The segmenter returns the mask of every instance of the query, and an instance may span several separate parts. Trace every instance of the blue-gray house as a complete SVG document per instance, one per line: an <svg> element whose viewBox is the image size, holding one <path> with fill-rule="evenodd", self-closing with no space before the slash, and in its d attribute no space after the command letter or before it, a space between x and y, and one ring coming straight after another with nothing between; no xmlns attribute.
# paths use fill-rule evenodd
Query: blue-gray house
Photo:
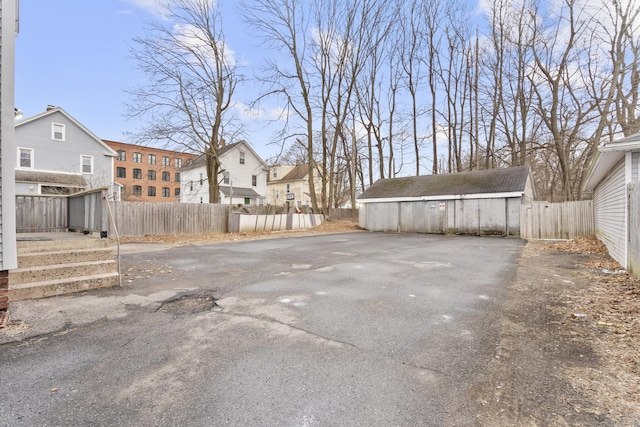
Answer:
<svg viewBox="0 0 640 427"><path fill-rule="evenodd" d="M69 194L87 189L114 185L114 168L113 163L117 153L60 107L48 107L46 111L15 124L16 162L15 176L16 186L16 194Z"/></svg>

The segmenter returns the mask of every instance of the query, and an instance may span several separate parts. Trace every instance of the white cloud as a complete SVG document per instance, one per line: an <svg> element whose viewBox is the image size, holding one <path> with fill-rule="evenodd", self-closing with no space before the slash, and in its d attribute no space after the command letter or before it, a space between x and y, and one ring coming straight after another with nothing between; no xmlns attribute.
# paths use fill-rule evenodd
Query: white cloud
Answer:
<svg viewBox="0 0 640 427"><path fill-rule="evenodd" d="M161 2L157 0L120 0L121 3L127 4L132 6L143 10L154 16L164 18L164 9ZM132 13L131 11L123 10L118 13L126 14L124 13Z"/></svg>
<svg viewBox="0 0 640 427"><path fill-rule="evenodd" d="M215 59L208 43L209 42L209 38L202 29L191 25L176 24L174 27L174 31L185 45L191 46L201 54L214 62ZM229 67L234 67L239 65L234 53L236 52L231 49L223 41L218 41L217 44L219 50L223 53L225 60Z"/></svg>

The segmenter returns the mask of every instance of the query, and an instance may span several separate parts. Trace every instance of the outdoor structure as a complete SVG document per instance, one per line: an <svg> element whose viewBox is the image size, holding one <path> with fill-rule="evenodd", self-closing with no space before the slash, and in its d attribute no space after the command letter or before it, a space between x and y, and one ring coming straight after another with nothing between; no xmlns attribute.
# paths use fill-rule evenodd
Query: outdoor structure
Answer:
<svg viewBox="0 0 640 427"><path fill-rule="evenodd" d="M88 189L107 186L112 188L115 198L119 198L119 188L114 185L113 164L116 153L100 139L61 108L49 106L45 112L21 121L15 125L16 141L16 157L17 165L15 169L16 193L37 195L42 194L69 194Z"/></svg>
<svg viewBox="0 0 640 427"><path fill-rule="evenodd" d="M14 122L16 109L14 103L14 73L15 39L17 32L17 2L2 0L0 8L0 106L0 216L0 327L4 326L8 317L7 311L9 307L8 289L9 285L8 270L17 268L16 229L15 218L15 188L14 175L15 163Z"/></svg>
<svg viewBox="0 0 640 427"><path fill-rule="evenodd" d="M197 156L192 154L108 140L103 141L117 153L114 165L114 172L115 180L122 188L121 200L126 201L159 202L179 202L181 191L181 174L180 170L186 162Z"/></svg>
<svg viewBox="0 0 640 427"><path fill-rule="evenodd" d="M606 246L611 257L617 261L625 268L632 270L636 276L640 273L640 246L638 228L640 206L636 201L638 197L638 183L640 179L639 165L640 161L640 133L605 143L601 145L587 176L584 186L584 191L593 191L593 195L595 234Z"/></svg>
<svg viewBox="0 0 640 427"><path fill-rule="evenodd" d="M383 179L377 181L358 197L359 208L359 226L371 231L383 231L429 233L445 233L487 235L520 236L520 211L521 205L530 203L536 198L529 166L509 168L473 171L450 174Z"/></svg>
<svg viewBox="0 0 640 427"><path fill-rule="evenodd" d="M279 206L288 205L298 207L307 206L311 206L311 200L309 186L309 164L301 164L299 165L274 165L269 170L269 179L267 185L267 204L272 205ZM321 174L316 170L314 177L314 184L316 191L316 195L321 186ZM319 195L318 202L321 198Z"/></svg>
<svg viewBox="0 0 640 427"><path fill-rule="evenodd" d="M267 174L267 167L265 163L245 140L231 144L225 145L219 149L220 170L221 174L219 178L220 198L221 204L242 205L263 205L266 194ZM181 203L209 203L209 189L204 155L200 155L184 165L181 171L182 175Z"/></svg>

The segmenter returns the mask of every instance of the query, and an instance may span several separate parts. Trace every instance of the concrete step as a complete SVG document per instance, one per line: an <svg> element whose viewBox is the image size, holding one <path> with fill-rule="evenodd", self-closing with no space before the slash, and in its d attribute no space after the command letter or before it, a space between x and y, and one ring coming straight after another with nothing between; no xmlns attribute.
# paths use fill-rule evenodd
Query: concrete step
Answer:
<svg viewBox="0 0 640 427"><path fill-rule="evenodd" d="M9 281L10 287L14 284L21 284L45 281L50 280L67 279L75 277L117 272L117 264L113 259L105 260L40 266L21 268L9 271Z"/></svg>
<svg viewBox="0 0 640 427"><path fill-rule="evenodd" d="M106 260L113 260L113 251L108 247L99 247L100 248L64 250L41 252L36 252L21 254L18 258L18 269L49 265L63 264L84 262Z"/></svg>
<svg viewBox="0 0 640 427"><path fill-rule="evenodd" d="M18 256L24 254L55 251L72 250L109 247L105 240L95 238L85 238L81 239L57 240L53 241L49 240L45 241L17 241L17 250Z"/></svg>
<svg viewBox="0 0 640 427"><path fill-rule="evenodd" d="M82 276L69 279L61 279L22 284L10 284L9 291L9 301L15 301L42 298L77 292L81 292L93 289L118 286L119 281L117 272Z"/></svg>

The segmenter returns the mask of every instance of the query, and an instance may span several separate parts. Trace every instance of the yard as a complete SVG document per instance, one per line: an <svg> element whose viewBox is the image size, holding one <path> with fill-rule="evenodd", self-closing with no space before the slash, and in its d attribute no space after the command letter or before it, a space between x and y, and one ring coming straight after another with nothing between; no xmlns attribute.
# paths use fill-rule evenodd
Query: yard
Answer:
<svg viewBox="0 0 640 427"><path fill-rule="evenodd" d="M1 399L11 404L0 410L0 424L47 401L46 418L25 417L23 423L68 419L89 421L91 416L108 416L115 420L150 422L163 413L165 422L196 422L226 415L231 424L260 419L288 420L294 423L347 420L364 407L372 410L361 421L377 419L378 425L405 423L447 425L476 423L489 426L534 425L635 425L640 417L639 325L638 316L640 285L611 260L598 242L592 239L556 243L538 242L521 243L510 239L373 233L331 234L358 231L352 222L329 222L311 230L280 233L136 238L125 241L164 242L167 250L126 254L123 288L91 292L86 295L14 303L9 327L0 333L4 390ZM205 389L212 402L196 394L189 405L199 412L186 415L176 412L195 391ZM233 406L239 401L257 404L255 411ZM100 405L90 404L92 395L103 396ZM276 237L302 237L298 239L265 240ZM81 413L72 408L95 408ZM126 409L135 402L137 413ZM396 409L382 410L388 402ZM395 399L380 400L382 393ZM273 384L283 389L274 393Z"/></svg>

